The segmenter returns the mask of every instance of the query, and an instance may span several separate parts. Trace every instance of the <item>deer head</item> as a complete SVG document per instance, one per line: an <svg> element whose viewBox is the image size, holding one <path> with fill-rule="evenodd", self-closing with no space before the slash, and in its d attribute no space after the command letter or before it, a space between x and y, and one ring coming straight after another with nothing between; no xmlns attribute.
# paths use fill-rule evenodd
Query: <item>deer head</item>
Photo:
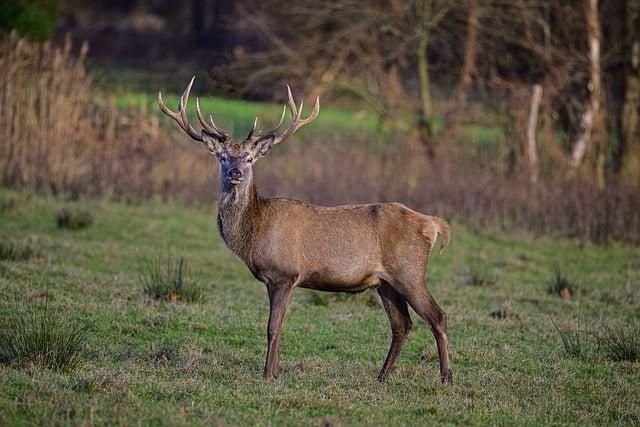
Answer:
<svg viewBox="0 0 640 427"><path fill-rule="evenodd" d="M196 97L196 114L202 128L199 132L189 123L186 108L189 96L195 77L194 76L180 98L177 112L171 111L163 102L160 92L158 96L158 102L161 110L167 115L176 121L181 128L193 139L202 143L207 150L216 157L220 164L222 190L227 191L251 183L253 177L252 170L253 166L258 159L267 155L273 146L282 142L294 134L298 129L314 120L319 114L319 98L317 98L312 112L306 119L300 119L303 103L297 108L290 88L287 84L288 98L288 103L291 113L291 121L285 130L278 132L285 118L286 106L283 107L282 114L276 126L267 132L256 131L258 121L257 116L249 133L243 141L239 142L234 141L228 133L216 126L211 115L209 115L209 122L205 119L200 109L199 101Z"/></svg>

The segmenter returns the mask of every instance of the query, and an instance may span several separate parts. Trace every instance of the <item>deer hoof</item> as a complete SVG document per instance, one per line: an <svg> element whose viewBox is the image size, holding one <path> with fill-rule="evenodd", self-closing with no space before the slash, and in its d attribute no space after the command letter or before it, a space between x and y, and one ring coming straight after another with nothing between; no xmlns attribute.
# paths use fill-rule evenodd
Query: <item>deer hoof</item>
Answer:
<svg viewBox="0 0 640 427"><path fill-rule="evenodd" d="M450 368L445 371L446 372L441 373L441 379L443 384L448 385L452 385L453 383L453 372L451 368Z"/></svg>

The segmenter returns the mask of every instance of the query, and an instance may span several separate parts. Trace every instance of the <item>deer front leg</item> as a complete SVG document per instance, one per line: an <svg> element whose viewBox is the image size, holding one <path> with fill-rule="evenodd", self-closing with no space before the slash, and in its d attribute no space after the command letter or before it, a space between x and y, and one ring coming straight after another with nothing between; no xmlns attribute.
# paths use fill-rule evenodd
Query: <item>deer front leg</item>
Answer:
<svg viewBox="0 0 640 427"><path fill-rule="evenodd" d="M278 283L280 284L271 284L267 285L270 304L270 313L267 331L268 345L264 373L265 378L277 377L279 373L279 360L280 340L283 322L290 299L292 288L289 284Z"/></svg>

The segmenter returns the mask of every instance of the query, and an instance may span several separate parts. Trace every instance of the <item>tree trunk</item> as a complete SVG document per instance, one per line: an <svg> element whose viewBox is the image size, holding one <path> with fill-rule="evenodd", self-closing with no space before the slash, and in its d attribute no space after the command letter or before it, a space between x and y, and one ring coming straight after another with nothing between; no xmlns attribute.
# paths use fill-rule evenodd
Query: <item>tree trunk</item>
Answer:
<svg viewBox="0 0 640 427"><path fill-rule="evenodd" d="M626 27L629 52L625 81L624 101L620 119L621 141L620 154L622 161L624 173L640 184L640 3L634 0L627 0L626 5Z"/></svg>
<svg viewBox="0 0 640 427"><path fill-rule="evenodd" d="M532 184L536 184L539 177L539 167L537 149L536 131L540 106L543 92L543 87L537 84L533 86L533 90L530 107L527 128L525 153L528 163L530 175L530 180Z"/></svg>
<svg viewBox="0 0 640 427"><path fill-rule="evenodd" d="M426 150L429 158L435 157L435 150L432 132L432 128L431 123L433 110L430 87L429 70L429 66L426 52L429 38L428 33L425 32L419 40L417 55L419 80L420 102L420 106L417 127L419 139Z"/></svg>
<svg viewBox="0 0 640 427"><path fill-rule="evenodd" d="M601 109L602 88L600 59L600 49L602 37L598 14L598 0L585 0L586 18L589 44L590 74L590 80L588 86L590 97L589 105L582 117L581 131L574 146L571 158L571 164L574 170L579 168L588 154L592 157L600 187L604 187L605 134L603 113Z"/></svg>
<svg viewBox="0 0 640 427"><path fill-rule="evenodd" d="M418 115L417 126L418 137L421 143L425 148L429 158L435 157L435 146L433 138L432 127L433 106L432 102L427 51L429 42L430 30L429 22L432 6L431 0L424 0L421 4L422 8L419 12L419 19L421 20L419 24L420 30L416 54L418 71L420 104Z"/></svg>
<svg viewBox="0 0 640 427"><path fill-rule="evenodd" d="M478 0L469 0L469 8L467 24L467 35L464 50L464 56L461 73L460 82L458 87L454 106L447 114L445 126L445 130L450 137L454 139L457 137L462 120L462 116L466 106L467 102L468 93L475 67L477 47L477 40L479 25L480 8L478 4Z"/></svg>

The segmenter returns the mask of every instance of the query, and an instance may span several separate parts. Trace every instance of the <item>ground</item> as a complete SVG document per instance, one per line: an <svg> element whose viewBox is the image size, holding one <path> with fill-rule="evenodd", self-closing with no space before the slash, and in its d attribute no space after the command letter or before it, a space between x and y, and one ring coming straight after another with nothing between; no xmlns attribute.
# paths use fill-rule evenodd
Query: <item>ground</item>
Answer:
<svg viewBox="0 0 640 427"><path fill-rule="evenodd" d="M435 344L429 328L412 312L414 327L387 382L380 384L376 378L390 344L390 329L384 311L368 293L334 299L305 289L295 291L282 338L282 375L268 382L262 379L268 309L266 290L222 243L215 226L215 206L194 208L152 201L135 207L122 202L87 201L77 202L0 189L5 208L0 213L0 239L23 242L35 248L39 255L23 261L0 261L0 304L48 296L52 304L91 321L93 333L77 370L59 373L34 366L0 365L0 425L139 424L163 425L262 424L384 425L395 424L529 424L640 423L640 362L613 361L600 351L581 358L566 356L553 321L560 327L575 327L577 318L594 331L603 319L624 324L637 323L640 306L640 252L637 247L614 244L599 246L556 238L507 233L489 229L472 230L454 222L452 241L444 255L433 254L429 269L428 287L448 315L454 386L440 385ZM144 295L139 278L139 256L164 254L169 250L190 260L195 275L205 287L202 302L155 302ZM56 227L56 213L63 207L80 203L94 214L94 224L77 232ZM576 286L576 292L565 299L548 291L556 265Z"/></svg>

